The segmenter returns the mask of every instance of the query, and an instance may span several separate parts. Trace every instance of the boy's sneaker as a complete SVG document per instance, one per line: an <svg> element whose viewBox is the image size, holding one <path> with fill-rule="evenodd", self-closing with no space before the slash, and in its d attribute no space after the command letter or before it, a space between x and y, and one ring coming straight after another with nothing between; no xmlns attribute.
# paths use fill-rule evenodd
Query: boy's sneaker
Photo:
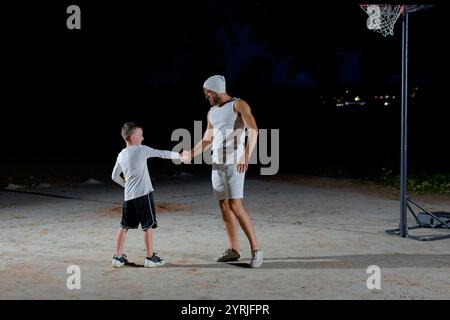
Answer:
<svg viewBox="0 0 450 320"><path fill-rule="evenodd" d="M252 250L252 258L250 264L250 268L257 268L261 266L263 262L263 252L260 248L259 250Z"/></svg>
<svg viewBox="0 0 450 320"><path fill-rule="evenodd" d="M122 267L128 263L128 261L125 254L121 254L123 255L121 257L117 257L115 254L112 261L112 266L116 268L118 268Z"/></svg>
<svg viewBox="0 0 450 320"><path fill-rule="evenodd" d="M160 266L165 264L165 261L156 255L154 252L152 257L147 257L144 262L144 267L146 267L148 268Z"/></svg>
<svg viewBox="0 0 450 320"><path fill-rule="evenodd" d="M234 249L227 249L220 258L218 258L217 262L225 262L236 261L240 258L240 254Z"/></svg>

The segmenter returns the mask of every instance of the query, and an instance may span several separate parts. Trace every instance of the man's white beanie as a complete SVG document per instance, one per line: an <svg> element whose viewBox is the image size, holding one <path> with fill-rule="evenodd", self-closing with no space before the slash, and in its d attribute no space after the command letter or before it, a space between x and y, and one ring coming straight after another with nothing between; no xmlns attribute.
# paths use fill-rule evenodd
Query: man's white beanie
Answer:
<svg viewBox="0 0 450 320"><path fill-rule="evenodd" d="M215 75L210 77L204 82L203 88L219 93L225 93L226 91L226 85L224 76L219 75Z"/></svg>

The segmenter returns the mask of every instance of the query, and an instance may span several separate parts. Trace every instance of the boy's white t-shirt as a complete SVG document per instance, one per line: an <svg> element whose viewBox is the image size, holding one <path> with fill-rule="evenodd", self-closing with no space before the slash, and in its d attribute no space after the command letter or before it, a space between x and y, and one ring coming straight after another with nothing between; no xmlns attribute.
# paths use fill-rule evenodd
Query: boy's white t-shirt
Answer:
<svg viewBox="0 0 450 320"><path fill-rule="evenodd" d="M158 157L168 159L180 159L179 154L175 152L159 150L143 145L135 145L124 149L119 153L112 174L112 179L123 187L125 188L124 193L124 200L127 201L143 196L153 191L153 187L151 181L147 166L147 159L151 157ZM122 171L125 180L119 175Z"/></svg>

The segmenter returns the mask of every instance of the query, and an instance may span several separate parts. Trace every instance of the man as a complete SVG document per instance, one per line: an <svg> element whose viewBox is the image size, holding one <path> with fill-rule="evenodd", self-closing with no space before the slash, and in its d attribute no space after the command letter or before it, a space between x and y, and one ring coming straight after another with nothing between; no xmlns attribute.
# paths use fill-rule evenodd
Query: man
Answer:
<svg viewBox="0 0 450 320"><path fill-rule="evenodd" d="M263 260L263 252L257 242L255 233L249 216L242 204L245 174L248 168L249 160L257 141L258 129L250 108L244 100L233 98L226 93L225 77L218 75L214 75L207 79L203 86L205 96L211 106L207 116L207 129L201 141L187 154L191 159L202 153L212 144L212 183L214 195L218 201L229 240L229 247L218 260L218 262L236 261L240 258L236 219L238 221L249 241L252 254L250 267L254 268L261 267ZM245 147L245 127L248 131L248 141Z"/></svg>

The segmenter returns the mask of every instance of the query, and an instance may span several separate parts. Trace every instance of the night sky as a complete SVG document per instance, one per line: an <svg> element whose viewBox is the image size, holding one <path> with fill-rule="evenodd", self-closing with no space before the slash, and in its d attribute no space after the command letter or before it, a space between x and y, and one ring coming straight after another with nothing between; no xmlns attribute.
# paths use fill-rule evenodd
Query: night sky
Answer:
<svg viewBox="0 0 450 320"><path fill-rule="evenodd" d="M347 89L351 96L400 95L401 49L401 21L397 22L394 36L386 38L366 28L367 15L354 1L341 4L325 3L295 4L291 1L268 1L180 1L174 2L144 1L85 1L23 2L3 6L3 47L2 156L2 179L13 170L26 172L39 171L39 165L54 166L56 174L78 168L104 168L109 172L122 145L120 126L127 121L135 121L144 125L145 143L158 149L170 149L177 143L169 141L172 131L177 128L193 129L193 120L204 120L209 106L202 93L202 82L212 74L224 74L230 94L245 99L251 106L259 128L280 129L281 149L280 172L310 172L321 166L340 166L359 169L363 172L387 166L398 167L400 132L400 100L387 107L373 103L363 108L353 107L337 108L330 98L344 94ZM410 166L416 170L449 170L448 151L448 92L445 88L444 70L448 69L448 52L442 49L447 35L444 6L438 4L433 8L410 15L410 88L419 88L410 103ZM68 30L66 9L72 3L81 7L81 30Z"/></svg>

